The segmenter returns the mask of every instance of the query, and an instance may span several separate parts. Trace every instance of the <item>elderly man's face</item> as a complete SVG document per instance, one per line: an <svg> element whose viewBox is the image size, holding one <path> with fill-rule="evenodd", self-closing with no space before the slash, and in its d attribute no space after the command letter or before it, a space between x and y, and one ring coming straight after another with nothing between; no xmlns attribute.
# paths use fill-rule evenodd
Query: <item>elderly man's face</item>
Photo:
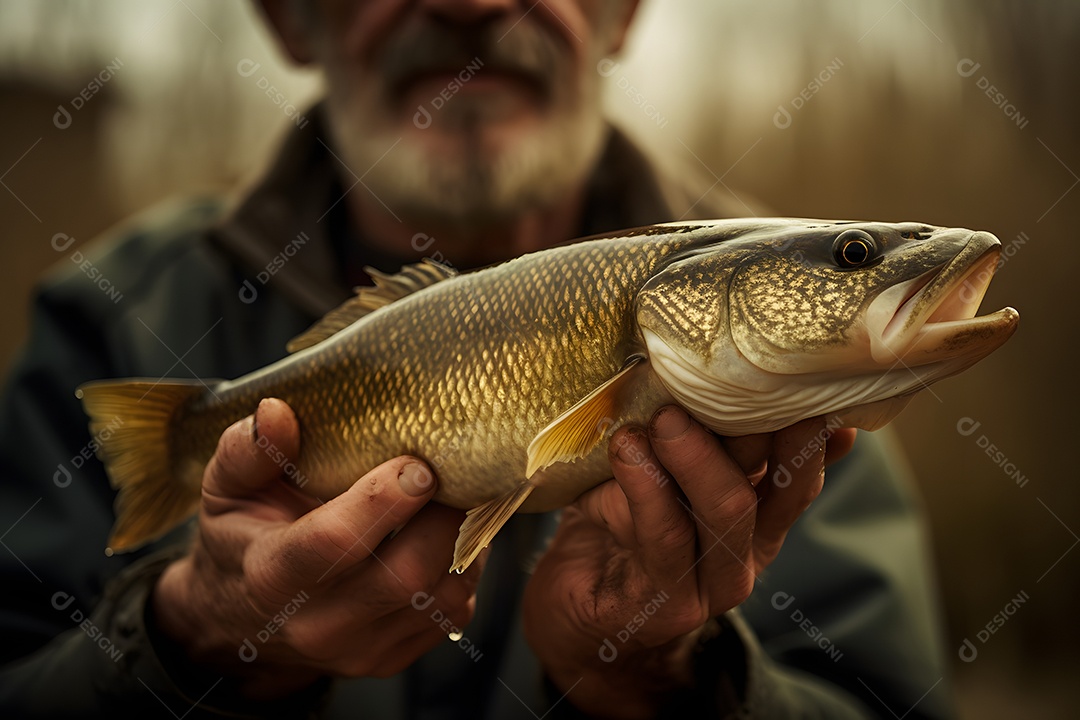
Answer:
<svg viewBox="0 0 1080 720"><path fill-rule="evenodd" d="M478 227L506 219L555 199L579 185L599 152L603 137L597 61L619 48L635 2L626 0L321 0L318 10L310 12L305 33L313 60L324 68L328 86L327 104L335 145L350 168L385 206L398 215Z"/></svg>

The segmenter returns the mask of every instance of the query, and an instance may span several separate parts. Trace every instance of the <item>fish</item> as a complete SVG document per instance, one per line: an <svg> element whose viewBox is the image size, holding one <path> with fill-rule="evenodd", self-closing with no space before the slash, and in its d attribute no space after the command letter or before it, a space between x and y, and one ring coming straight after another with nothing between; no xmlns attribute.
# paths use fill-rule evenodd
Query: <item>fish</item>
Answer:
<svg viewBox="0 0 1080 720"><path fill-rule="evenodd" d="M128 550L155 539L197 511L203 471L223 430L254 411L261 398L277 397L291 405L302 432L296 471L305 492L324 500L342 493L367 471L390 458L409 454L426 460L439 477L435 501L467 511L456 544L451 571L463 572L515 512L551 512L611 477L606 442L621 425L644 424L659 407L674 402L717 435L734 436L775 431L809 417L827 415L833 427L881 428L920 390L973 365L1002 345L1018 327L1019 315L1011 306L979 317L978 308L1000 262L1001 242L991 233L923 224L776 218L671 222L585 238L466 273L427 259L390 275L369 268L375 285L364 288L288 344L289 356L235 380L98 379L77 389L111 483L118 491L110 549Z"/></svg>

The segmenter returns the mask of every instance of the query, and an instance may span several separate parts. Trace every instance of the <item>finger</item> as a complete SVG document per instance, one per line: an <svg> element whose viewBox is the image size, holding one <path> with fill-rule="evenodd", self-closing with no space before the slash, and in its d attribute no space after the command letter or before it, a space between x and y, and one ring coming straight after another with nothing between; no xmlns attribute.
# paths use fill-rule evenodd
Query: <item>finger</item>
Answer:
<svg viewBox="0 0 1080 720"><path fill-rule="evenodd" d="M442 644L448 642L447 633L436 627L422 631L394 646L394 654L379 663L371 673L364 674L381 679L388 678L403 672L411 666L418 659Z"/></svg>
<svg viewBox="0 0 1080 720"><path fill-rule="evenodd" d="M638 544L634 531L634 523L625 493L616 480L609 480L583 494L574 504L588 521L612 534L618 544L625 548L635 548Z"/></svg>
<svg viewBox="0 0 1080 720"><path fill-rule="evenodd" d="M397 654L399 648L408 638L439 629L443 638L466 627L473 617L476 603L474 592L465 593L449 584L428 592L419 592L392 608L375 609L367 605L365 593L342 585L329 597L322 597L304 622L290 626L290 640L307 656L323 664L368 658L384 658ZM360 573L370 581L370 573Z"/></svg>
<svg viewBox="0 0 1080 720"><path fill-rule="evenodd" d="M752 551L758 499L754 487L717 438L687 415L680 407L668 406L653 416L650 435L657 456L676 479L689 500L698 531L698 552L695 562L699 589L711 613L722 612L742 602L751 593L756 576Z"/></svg>
<svg viewBox="0 0 1080 720"><path fill-rule="evenodd" d="M831 433L826 444L825 463L826 467L838 461L847 455L853 448L857 435L857 430L854 428L839 428Z"/></svg>
<svg viewBox="0 0 1080 720"><path fill-rule="evenodd" d="M449 633L429 621L425 626L408 636L386 634L380 633L379 637L372 639L367 631L347 637L348 647L345 655L325 668L332 674L350 677L388 678L404 671L419 658L447 641Z"/></svg>
<svg viewBox="0 0 1080 720"><path fill-rule="evenodd" d="M299 452L299 428L294 414L286 403L278 399L268 398L261 401L255 413L233 424L222 435L204 474L203 487L210 495L229 498L243 498L259 493L271 484L277 483L287 468L294 468Z"/></svg>
<svg viewBox="0 0 1080 720"><path fill-rule="evenodd" d="M820 418L811 418L777 432L774 444L772 483L767 496L759 508L755 539L755 545L774 556L790 527L820 492L824 479L824 467L825 449L821 438L824 431L824 420Z"/></svg>
<svg viewBox="0 0 1080 720"><path fill-rule="evenodd" d="M714 532L719 528L721 532L733 532L735 526L752 529L757 496L743 471L715 436L694 420L681 407L667 406L654 415L650 428L651 443L657 457L678 482L698 520L706 522Z"/></svg>
<svg viewBox="0 0 1080 720"><path fill-rule="evenodd" d="M416 660L443 644L449 642L448 637L449 633L437 625L433 624L404 639L387 648L380 656L380 661L370 672L363 675L382 679L390 677L404 671L414 664Z"/></svg>
<svg viewBox="0 0 1080 720"><path fill-rule="evenodd" d="M384 600L391 605L409 604L417 592L433 592L436 587L460 587L454 594L455 598L466 597L475 590L487 555L486 551L461 574L450 573L456 540L465 515L463 511L436 504L426 506L409 521L400 532L372 550L372 557L379 565L379 579L373 592L378 595L378 586L389 591ZM445 584L447 580L458 581Z"/></svg>
<svg viewBox="0 0 1080 720"><path fill-rule="evenodd" d="M408 664L447 637L434 623L411 607L377 620L377 627L367 622L348 623L342 624L323 617L317 622L292 622L286 628L289 643L307 663L328 674L356 677L363 676L375 676L400 663ZM424 649L414 655L410 649L419 637L425 638Z"/></svg>
<svg viewBox="0 0 1080 720"><path fill-rule="evenodd" d="M436 491L435 475L417 458L403 456L387 461L366 474L344 493L306 514L259 547L259 552L252 555L253 570L261 570L272 587L308 587L331 580L371 557L371 553L394 529L403 525L425 505Z"/></svg>
<svg viewBox="0 0 1080 720"><path fill-rule="evenodd" d="M738 465L753 485L757 485L766 472L772 444L773 434L769 432L738 437L722 437L721 441L726 451Z"/></svg>
<svg viewBox="0 0 1080 720"><path fill-rule="evenodd" d="M616 480L623 493L632 518L632 528L643 566L649 576L657 580L661 585L678 580L692 567L695 559L697 539L696 525L684 505L678 485L668 474L654 452L644 431L638 428L627 427L619 430L613 437L609 447L609 457Z"/></svg>

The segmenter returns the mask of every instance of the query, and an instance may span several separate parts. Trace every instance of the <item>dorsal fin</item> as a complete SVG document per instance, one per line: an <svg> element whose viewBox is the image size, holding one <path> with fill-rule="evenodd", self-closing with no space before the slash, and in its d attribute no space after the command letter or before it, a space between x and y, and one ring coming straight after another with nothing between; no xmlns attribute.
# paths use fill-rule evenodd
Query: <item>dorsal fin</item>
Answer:
<svg viewBox="0 0 1080 720"><path fill-rule="evenodd" d="M286 349L291 353L308 348L330 337L363 317L397 300L458 274L455 269L426 257L419 263L404 266L397 274L387 274L371 267L363 268L375 281L375 287L355 287L356 295L328 313L310 328L287 343Z"/></svg>

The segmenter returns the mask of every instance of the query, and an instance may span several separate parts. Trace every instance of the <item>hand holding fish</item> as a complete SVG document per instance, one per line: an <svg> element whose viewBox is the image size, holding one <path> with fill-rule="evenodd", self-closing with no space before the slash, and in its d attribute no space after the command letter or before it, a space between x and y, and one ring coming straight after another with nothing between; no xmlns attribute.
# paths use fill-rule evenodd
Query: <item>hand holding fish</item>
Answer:
<svg viewBox="0 0 1080 720"><path fill-rule="evenodd" d="M664 685L687 684L688 652L703 623L744 601L758 572L772 561L792 523L819 490L826 451L818 444L805 462L806 439L828 436L817 416L829 416L832 427L880 428L922 388L966 369L1001 346L1017 328L1019 315L1012 307L979 317L979 305L1001 258L1001 242L988 232L921 224L755 218L671 223L582 240L465 274L428 260L391 275L368 269L374 281L287 345L291 356L235 380L101 380L78 387L94 436L106 435L98 451L119 494L111 548L129 550L164 533L199 508L200 536L191 555L162 578L156 603L170 606L177 625L166 629L196 661L240 664L223 639L257 635L298 592L311 593L310 603L259 648L260 672L294 666L341 674L387 674L403 668L442 638L442 630L408 605L415 590L431 591L457 628L469 620L478 558L516 512L546 512L575 503L531 584L527 600L529 637L549 673L564 690L580 679L574 702L606 712L649 706ZM214 453L217 436L265 397L280 397L297 415L272 415L288 427L273 442L306 480L303 491L236 425ZM439 487L408 494L397 481L408 476L409 456L427 458L439 467ZM598 649L629 624L638 630L606 665ZM791 484L761 482L765 446L772 447L765 470L791 472ZM662 605L638 628L635 618L658 593L667 593ZM627 428L654 418L649 443ZM281 694L301 676L291 672L269 690ZM465 578L438 578L447 566ZM391 543L385 536L409 520ZM684 409L654 412L672 402Z"/></svg>
<svg viewBox="0 0 1080 720"><path fill-rule="evenodd" d="M692 653L705 622L742 603L753 589L755 579L775 558L789 529L822 488L825 464L850 450L855 432L839 429L827 453L822 439L828 436L822 418L806 420L770 435L755 435L729 440L718 439L679 408L667 407L656 413L648 431L627 427L615 435L608 449L615 479L591 491L566 510L558 532L527 588L524 607L526 636L553 682L579 709L609 717L652 717L663 694L693 684ZM761 481L772 476L782 463L790 472L790 484ZM798 455L810 458L802 463L790 462Z"/></svg>
<svg viewBox="0 0 1080 720"><path fill-rule="evenodd" d="M197 538L188 554L167 569L153 595L154 616L161 631L194 662L245 681L241 691L255 699L274 699L298 691L323 675L386 676L399 672L446 638L446 632L410 604L418 588L429 590L441 610L457 627L465 627L473 613L475 588L487 554L462 575L446 573L463 512L429 502L437 489L433 474L420 462L401 456L374 468L343 494L323 504L297 488L281 467L298 456L300 432L290 406L278 400L263 400L255 415L235 423L224 433L204 475Z"/></svg>

